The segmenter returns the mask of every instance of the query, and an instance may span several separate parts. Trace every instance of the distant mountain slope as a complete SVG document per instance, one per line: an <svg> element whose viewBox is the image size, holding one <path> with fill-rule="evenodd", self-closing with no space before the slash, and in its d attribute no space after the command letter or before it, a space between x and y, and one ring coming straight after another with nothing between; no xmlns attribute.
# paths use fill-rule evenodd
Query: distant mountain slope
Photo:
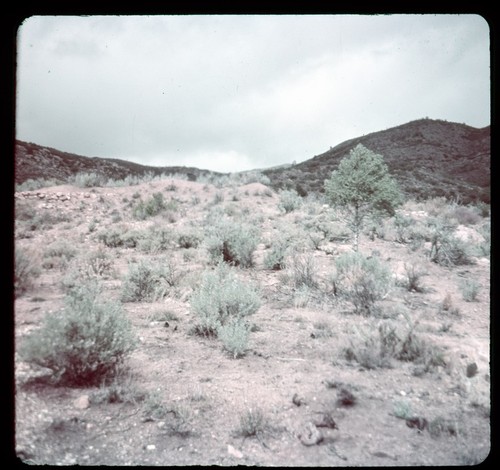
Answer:
<svg viewBox="0 0 500 470"><path fill-rule="evenodd" d="M490 127L477 129L466 125L438 120L422 119L389 129L353 139L342 143L322 154L289 168L268 169L263 171L271 180L274 188L291 187L303 194L323 191L323 183L338 166L341 159L348 155L350 150L360 143L369 149L383 156L391 173L397 179L405 195L419 199L440 196L456 198L465 203L481 200L489 203L491 186L490 177Z"/></svg>
<svg viewBox="0 0 500 470"><path fill-rule="evenodd" d="M189 179L196 180L200 174L214 174L214 172L187 167L178 166L160 167L148 166L117 159L93 157L87 157L64 152L55 149L17 140L15 148L15 183L22 183L29 179L56 179L66 183L70 177L80 172L95 172L114 179L124 179L127 175L140 176L150 172L156 175L163 173L179 173L187 175Z"/></svg>
<svg viewBox="0 0 500 470"><path fill-rule="evenodd" d="M382 156L407 197L418 199L440 196L457 199L463 203L479 201L489 202L491 189L490 154L490 127L477 129L466 125L438 120L422 119L396 127L346 141L320 155L295 165L286 165L260 170L270 178L273 189L294 188L302 195L312 192L323 192L323 184L342 159L359 143ZM187 175L189 179L195 180L201 175L219 175L223 174L195 168L175 166L167 167L153 167L116 159L80 156L17 140L15 160L15 181L20 184L28 179L55 179L65 182L78 172L95 172L114 179L124 179L127 175L138 176L150 172L156 175L163 173L179 173Z"/></svg>

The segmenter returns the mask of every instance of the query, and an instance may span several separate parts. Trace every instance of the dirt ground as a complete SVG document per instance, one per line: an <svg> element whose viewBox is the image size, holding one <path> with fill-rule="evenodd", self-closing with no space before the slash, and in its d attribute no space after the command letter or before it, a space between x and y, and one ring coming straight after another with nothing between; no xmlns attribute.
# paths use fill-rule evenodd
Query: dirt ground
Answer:
<svg viewBox="0 0 500 470"><path fill-rule="evenodd" d="M218 339L201 337L192 333L196 320L190 310L189 296L208 264L203 245L189 249L173 248L167 252L182 274L176 295L156 302L123 303L138 338L138 345L127 362L128 369L114 382L121 392L109 399L111 385L87 388L53 387L46 379L51 372L21 361L16 352L15 441L17 457L25 463L59 465L141 465L374 466L471 465L483 461L490 453L490 258L477 256L469 266L443 267L429 261L423 246L413 253L406 244L396 242L389 232L382 238L362 236L361 252L378 256L400 277L405 263L417 257L427 273L422 278L423 292L411 292L397 283L380 305L383 314L368 317L352 313L352 306L327 295L305 299L284 283L283 272L266 269L263 260L281 224L296 225L327 210L320 205L308 212L307 206L287 214L278 209L279 195L258 183L232 187L177 180L166 180L130 187L102 188L52 187L16 196L17 202L35 208L38 214L64 215L61 221L31 231L21 222L16 227L16 246L35 250L43 261L43 251L55 241L66 240L77 250L76 258L102 245L96 234L113 226L130 230L161 226L174 231L187 226L202 229L206 213L216 206L253 222L261 229L261 242L254 253L254 268L232 268L239 278L255 283L260 289L262 304L251 320L254 326L245 356L236 359L226 352ZM346 357L345 351L361 332L375 332L384 321L405 327L410 321L418 335L443 352L444 363L420 374L415 363L393 360L390 367L367 368ZM43 268L32 289L15 300L15 345L41 325L45 315L63 307L64 292L60 282L69 266L55 263ZM119 299L129 260L153 259L157 256L131 247L106 248L113 260L113 274L101 280L107 297ZM138 221L131 217L129 203L137 192L144 199L156 191L176 200L175 212ZM321 285L325 285L339 253L352 249L348 241L329 242L307 252L313 258ZM475 302L465 302L457 285L462 278L478 280L482 288ZM252 412L263 419L256 435L244 436L241 419ZM448 293L456 310L439 308ZM476 234L475 225L461 230Z"/></svg>

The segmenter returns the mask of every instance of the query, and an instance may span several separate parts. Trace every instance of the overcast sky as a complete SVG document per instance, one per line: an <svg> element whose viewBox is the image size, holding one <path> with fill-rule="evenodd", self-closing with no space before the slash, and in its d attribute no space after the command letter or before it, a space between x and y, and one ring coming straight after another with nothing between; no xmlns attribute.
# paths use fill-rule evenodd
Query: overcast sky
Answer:
<svg viewBox="0 0 500 470"><path fill-rule="evenodd" d="M477 128L490 125L489 25L482 17L474 15L306 16L234 16L151 16L29 17L19 29L18 48L16 133L19 139L86 156L119 158L156 166L182 165L231 172L307 160L346 140L426 117L464 123Z"/></svg>

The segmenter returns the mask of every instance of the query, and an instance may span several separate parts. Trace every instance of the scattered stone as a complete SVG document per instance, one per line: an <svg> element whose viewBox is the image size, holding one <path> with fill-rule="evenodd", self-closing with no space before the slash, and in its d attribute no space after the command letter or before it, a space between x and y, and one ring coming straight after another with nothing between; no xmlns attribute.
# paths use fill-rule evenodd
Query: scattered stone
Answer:
<svg viewBox="0 0 500 470"><path fill-rule="evenodd" d="M478 367L476 363L474 362L469 364L468 364L466 368L466 374L468 378L470 378L476 375L478 371Z"/></svg>
<svg viewBox="0 0 500 470"><path fill-rule="evenodd" d="M154 444L150 444L146 446L146 450L151 451L156 449L156 446Z"/></svg>
<svg viewBox="0 0 500 470"><path fill-rule="evenodd" d="M388 453L381 451L376 451L371 453L374 456L380 458L387 458L397 461L397 457L388 454Z"/></svg>
<svg viewBox="0 0 500 470"><path fill-rule="evenodd" d="M313 423L316 427L323 427L333 429L338 429L337 425L330 412L325 412L320 414L322 415L321 416L315 419Z"/></svg>
<svg viewBox="0 0 500 470"><path fill-rule="evenodd" d="M428 427L428 422L425 418L419 417L412 417L414 418L410 418L406 419L406 423L408 427L412 428L416 428L421 431Z"/></svg>
<svg viewBox="0 0 500 470"><path fill-rule="evenodd" d="M305 405L306 403L304 399L300 397L299 397L297 393L295 393L292 398L292 402L297 406Z"/></svg>
<svg viewBox="0 0 500 470"><path fill-rule="evenodd" d="M86 409L88 408L90 404L88 395L83 395L79 397L73 402L73 406L79 409Z"/></svg>
<svg viewBox="0 0 500 470"><path fill-rule="evenodd" d="M337 395L338 399L337 400L337 406L342 406L347 407L354 406L357 400L353 393L349 391L349 390L345 388L341 388L338 392Z"/></svg>
<svg viewBox="0 0 500 470"><path fill-rule="evenodd" d="M314 423L308 422L304 427L301 432L298 436L302 444L306 446L311 446L319 444L323 439L323 435L319 429L318 429Z"/></svg>
<svg viewBox="0 0 500 470"><path fill-rule="evenodd" d="M243 458L243 456L242 452L241 452L232 446L233 445L228 444L227 448L228 454L233 456L239 459Z"/></svg>

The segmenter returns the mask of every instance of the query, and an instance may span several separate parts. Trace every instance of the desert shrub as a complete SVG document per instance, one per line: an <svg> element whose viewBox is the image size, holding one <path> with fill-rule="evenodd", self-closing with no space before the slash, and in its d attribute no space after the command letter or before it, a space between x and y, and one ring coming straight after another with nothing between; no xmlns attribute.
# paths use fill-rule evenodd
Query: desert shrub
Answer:
<svg viewBox="0 0 500 470"><path fill-rule="evenodd" d="M295 251L292 255L292 260L290 264L291 276L292 283L295 288L299 288L303 286L311 288L318 288L317 272L317 268L313 257L309 254Z"/></svg>
<svg viewBox="0 0 500 470"><path fill-rule="evenodd" d="M366 332L358 328L356 338L350 340L350 346L344 350L345 357L349 360L354 360L367 369L392 367L392 360L414 363L419 374L433 371L436 367L446 365L442 351L436 346L426 342L415 331L417 324L409 321L407 329L390 322L380 323L375 333L374 328L369 328Z"/></svg>
<svg viewBox="0 0 500 470"><path fill-rule="evenodd" d="M176 435L182 437L188 437L193 431L193 414L191 408L187 405L176 403L169 410L170 415L171 413L172 419L168 423L168 429L170 434Z"/></svg>
<svg viewBox="0 0 500 470"><path fill-rule="evenodd" d="M459 309L455 306L454 302L450 293L447 293L441 302L439 306L439 313L450 314L448 315L458 316L460 313Z"/></svg>
<svg viewBox="0 0 500 470"><path fill-rule="evenodd" d="M33 252L20 247L16 246L14 251L14 293L15 297L18 297L29 291L33 287L35 278L37 278L41 273L38 256Z"/></svg>
<svg viewBox="0 0 500 470"><path fill-rule="evenodd" d="M217 336L222 342L225 349L236 358L243 356L246 350L249 336L249 327L241 318L237 318L217 328Z"/></svg>
<svg viewBox="0 0 500 470"><path fill-rule="evenodd" d="M179 274L172 260L162 259L155 264L150 264L148 261L142 260L138 264L129 266L129 270L124 280L122 287L121 300L125 302L142 302L140 301L152 302L163 298L170 293L177 284L179 279Z"/></svg>
<svg viewBox="0 0 500 470"><path fill-rule="evenodd" d="M29 179L23 182L15 185L15 192L33 191L41 188L55 186L62 184L61 181L53 178L49 179L40 178L33 180L34 179Z"/></svg>
<svg viewBox="0 0 500 470"><path fill-rule="evenodd" d="M191 309L197 318L196 333L206 336L217 336L220 327L238 319L242 319L256 312L260 306L260 297L255 287L247 282L242 282L235 276L227 265L220 263L214 271L208 271L204 273L201 284L193 293L190 300Z"/></svg>
<svg viewBox="0 0 500 470"><path fill-rule="evenodd" d="M396 241L400 243L407 243L410 239L411 228L415 225L415 221L413 218L399 214L395 214L393 221L396 232Z"/></svg>
<svg viewBox="0 0 500 470"><path fill-rule="evenodd" d="M80 172L70 178L70 181L76 185L76 186L85 188L92 187L102 187L106 185L107 179L104 175L93 172L88 173L86 172Z"/></svg>
<svg viewBox="0 0 500 470"><path fill-rule="evenodd" d="M180 247L186 249L193 248L197 248L201 242L201 238L195 230L191 229L184 229L178 233L177 238L177 242Z"/></svg>
<svg viewBox="0 0 500 470"><path fill-rule="evenodd" d="M77 252L73 245L65 240L57 240L48 246L45 250L43 256L47 259L54 264L60 264L64 265L70 260L74 258ZM54 259L58 259L58 261L54 263Z"/></svg>
<svg viewBox="0 0 500 470"><path fill-rule="evenodd" d="M485 240L479 244L478 249L479 255L488 257L491 253L491 223L487 223L480 226L478 230Z"/></svg>
<svg viewBox="0 0 500 470"><path fill-rule="evenodd" d="M289 237L283 236L274 240L271 245L269 250L266 254L264 258L264 265L267 269L278 270L283 270L286 266L286 261L290 247L290 242Z"/></svg>
<svg viewBox="0 0 500 470"><path fill-rule="evenodd" d="M443 217L446 219L454 219L458 224L467 225L476 225L481 221L481 217L476 208L468 206L452 205L449 209L444 212Z"/></svg>
<svg viewBox="0 0 500 470"><path fill-rule="evenodd" d="M290 190L281 190L279 194L280 199L279 200L278 207L286 213L291 212L299 208L302 204L302 199L299 195L296 190L292 189Z"/></svg>
<svg viewBox="0 0 500 470"><path fill-rule="evenodd" d="M381 299L389 292L392 280L390 270L381 263L377 257L367 258L360 253L356 252L354 253L345 253L339 256L336 261L335 290L336 293L352 303L354 306L356 313L370 314L376 301Z"/></svg>
<svg viewBox="0 0 500 470"><path fill-rule="evenodd" d="M132 248L136 247L143 235L136 231L130 231L123 227L111 227L100 232L97 237L99 241L103 242L106 247L112 248L121 247Z"/></svg>
<svg viewBox="0 0 500 470"><path fill-rule="evenodd" d="M164 200L162 193L158 192L153 193L151 197L144 202L141 198L139 201L134 207L132 213L134 218L140 220L144 220L150 217L154 216L158 214L167 208L167 206Z"/></svg>
<svg viewBox="0 0 500 470"><path fill-rule="evenodd" d="M96 385L115 375L134 346L134 340L130 323L124 314L119 303L101 300L98 283L88 283L72 290L65 300L65 308L60 312L48 314L41 328L30 334L21 345L20 354L23 360L51 369L53 373L53 383L80 386Z"/></svg>
<svg viewBox="0 0 500 470"><path fill-rule="evenodd" d="M168 407L164 404L159 393L156 391L147 394L143 402L143 407L142 411L144 420L149 421L164 419L170 411Z"/></svg>
<svg viewBox="0 0 500 470"><path fill-rule="evenodd" d="M32 221L35 217L37 212L33 204L28 201L20 199L15 199L15 206L14 215L16 220L21 221Z"/></svg>
<svg viewBox="0 0 500 470"><path fill-rule="evenodd" d="M48 229L57 224L63 222L69 222L70 220L68 215L62 212L54 212L47 210L37 211L33 208L30 209L26 206L20 206L16 205L16 216L17 220L22 220L25 228L30 231L34 231L44 229ZM22 209L17 209L22 207Z"/></svg>
<svg viewBox="0 0 500 470"><path fill-rule="evenodd" d="M224 200L224 194L221 192L219 191L215 193L214 198L212 203L215 205L218 204L222 203Z"/></svg>
<svg viewBox="0 0 500 470"><path fill-rule="evenodd" d="M225 218L215 223L214 225L208 228L208 233L205 240L211 263L216 264L222 261L236 266L247 267L253 266L253 254L259 241L258 229L253 225L241 223Z"/></svg>
<svg viewBox="0 0 500 470"><path fill-rule="evenodd" d="M142 238L139 240L138 247L141 251L148 253L155 254L166 251L171 245L173 241L173 235L171 231L162 227L152 226L148 232L144 234Z"/></svg>
<svg viewBox="0 0 500 470"><path fill-rule="evenodd" d="M477 297L481 288L481 284L474 279L464 279L460 281L459 286L461 292L464 300L468 302L472 302L477 300Z"/></svg>
<svg viewBox="0 0 500 470"><path fill-rule="evenodd" d="M98 249L90 251L81 258L78 263L77 268L80 273L82 278L87 279L91 279L97 277L104 277L111 274L113 262L110 256L100 247Z"/></svg>
<svg viewBox="0 0 500 470"><path fill-rule="evenodd" d="M427 273L418 263L414 262L409 263L405 263L404 266L406 277L404 283L407 290L411 292L416 292L420 293L425 291L421 284L421 277Z"/></svg>
<svg viewBox="0 0 500 470"><path fill-rule="evenodd" d="M261 435L268 428L268 423L263 412L258 408L249 409L240 416L240 421L239 425L238 434L244 437L252 437Z"/></svg>
<svg viewBox="0 0 500 470"><path fill-rule="evenodd" d="M100 387L90 393L90 404L104 404L129 403L135 406L146 399L146 393L138 388L136 384L129 378L125 381L119 374L111 380L109 384L100 384Z"/></svg>
<svg viewBox="0 0 500 470"><path fill-rule="evenodd" d="M459 265L466 265L473 264L470 253L471 251L469 245L460 239L454 236L446 230L442 230L436 228L431 239L430 260L442 266L451 267Z"/></svg>

